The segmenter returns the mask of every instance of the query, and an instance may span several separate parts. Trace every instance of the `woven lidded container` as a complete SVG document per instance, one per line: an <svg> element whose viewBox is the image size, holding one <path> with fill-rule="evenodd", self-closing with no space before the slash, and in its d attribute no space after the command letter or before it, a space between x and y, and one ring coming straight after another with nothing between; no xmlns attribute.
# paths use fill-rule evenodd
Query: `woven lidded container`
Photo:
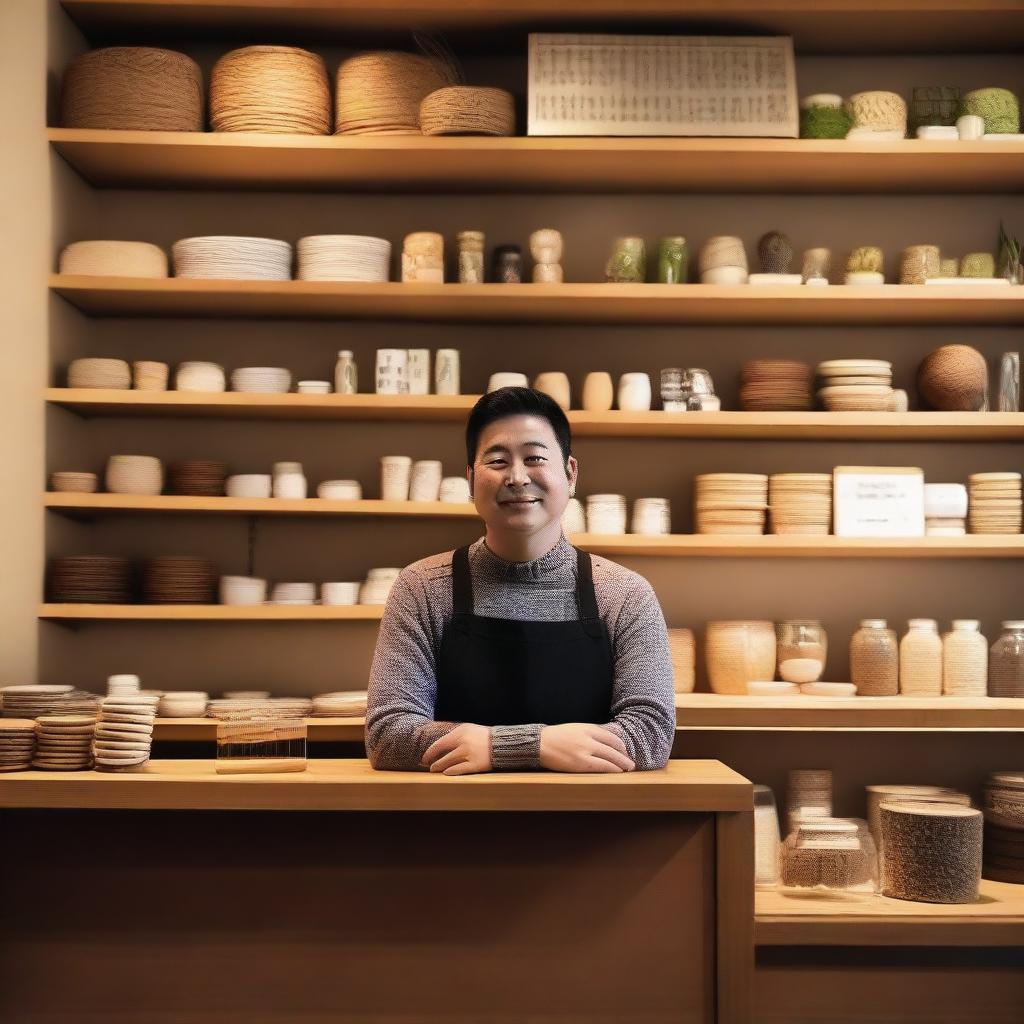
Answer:
<svg viewBox="0 0 1024 1024"><path fill-rule="evenodd" d="M157 48L117 46L90 51L73 59L63 77L61 100L61 124L69 128L166 131L202 131L204 124L203 74L194 60L179 52Z"/></svg>

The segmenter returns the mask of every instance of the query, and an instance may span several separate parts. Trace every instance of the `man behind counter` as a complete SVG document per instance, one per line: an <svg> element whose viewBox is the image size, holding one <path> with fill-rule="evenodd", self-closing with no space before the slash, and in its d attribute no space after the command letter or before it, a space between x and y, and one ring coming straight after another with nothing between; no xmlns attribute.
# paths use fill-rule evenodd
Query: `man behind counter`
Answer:
<svg viewBox="0 0 1024 1024"><path fill-rule="evenodd" d="M550 769L565 772L617 772L663 768L668 759L675 730L674 690L664 617L652 588L643 577L613 562L574 549L562 534L561 517L576 485L578 468L566 415L550 397L528 388L504 388L484 396L471 411L466 428L468 475L474 503L486 526L485 536L465 548L426 558L406 568L397 579L385 607L369 681L365 741L372 766L384 770L428 769L454 776L490 771Z"/></svg>

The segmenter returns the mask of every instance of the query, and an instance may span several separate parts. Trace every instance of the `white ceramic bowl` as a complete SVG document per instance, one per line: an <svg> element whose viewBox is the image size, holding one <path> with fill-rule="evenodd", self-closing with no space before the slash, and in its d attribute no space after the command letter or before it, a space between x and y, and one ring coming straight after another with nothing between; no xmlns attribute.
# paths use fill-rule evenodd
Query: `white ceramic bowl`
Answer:
<svg viewBox="0 0 1024 1024"><path fill-rule="evenodd" d="M317 491L318 497L331 500L361 500L362 496L361 484L357 481L351 480L330 480L321 482L318 486Z"/></svg>
<svg viewBox="0 0 1024 1024"><path fill-rule="evenodd" d="M439 493L439 501L446 503L467 503L471 502L469 483L465 477L444 477L441 482Z"/></svg>
<svg viewBox="0 0 1024 1024"><path fill-rule="evenodd" d="M322 605L334 606L353 605L358 603L361 584L357 581L354 582L322 582L320 589Z"/></svg>
<svg viewBox="0 0 1024 1024"><path fill-rule="evenodd" d="M224 368L218 364L210 362L188 361L179 365L175 375L175 389L180 391L195 392L222 392L226 390L226 378Z"/></svg>
<svg viewBox="0 0 1024 1024"><path fill-rule="evenodd" d="M266 601L267 585L266 579L232 576L221 576L219 583L219 598L221 604L237 606L252 606L261 605Z"/></svg>
<svg viewBox="0 0 1024 1024"><path fill-rule="evenodd" d="M226 496L240 498L267 498L271 497L272 479L269 474L240 474L227 477L225 485Z"/></svg>
<svg viewBox="0 0 1024 1024"><path fill-rule="evenodd" d="M514 372L496 372L490 376L487 388L488 393L506 387L528 387L529 382L526 374Z"/></svg>

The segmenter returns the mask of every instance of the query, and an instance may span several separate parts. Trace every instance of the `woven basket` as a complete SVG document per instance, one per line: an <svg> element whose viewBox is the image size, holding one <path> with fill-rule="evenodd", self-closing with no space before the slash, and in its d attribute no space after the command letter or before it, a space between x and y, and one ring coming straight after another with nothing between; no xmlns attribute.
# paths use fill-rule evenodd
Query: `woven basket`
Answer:
<svg viewBox="0 0 1024 1024"><path fill-rule="evenodd" d="M59 261L59 273L67 275L118 276L141 278L166 278L168 274L168 260L165 252L159 247L150 243L130 241L100 240L90 240L72 243L62 250Z"/></svg>
<svg viewBox="0 0 1024 1024"><path fill-rule="evenodd" d="M436 61L426 56L397 52L382 51L358 55L343 62L337 72L335 134L375 134L420 135L420 104L429 94L452 84L447 71Z"/></svg>
<svg viewBox="0 0 1024 1024"><path fill-rule="evenodd" d="M898 94L884 91L866 91L851 96L847 102L847 108L854 122L855 127L876 130L907 132L907 104Z"/></svg>
<svg viewBox="0 0 1024 1024"><path fill-rule="evenodd" d="M210 89L210 118L212 130L220 132L249 132L318 135L329 134L331 121L331 103L327 72L323 61L318 55L299 48L271 46L253 46L231 51L218 60L212 71Z"/></svg>
<svg viewBox="0 0 1024 1024"><path fill-rule="evenodd" d="M61 124L70 128L165 131L203 131L203 75L195 61L180 52L148 47L109 47L85 53L71 62L63 78L61 102Z"/></svg>
<svg viewBox="0 0 1024 1024"><path fill-rule="evenodd" d="M515 134L515 120L514 101L511 94L502 89L465 86L450 86L434 91L422 101L419 111L419 124L423 135L466 135L511 136Z"/></svg>

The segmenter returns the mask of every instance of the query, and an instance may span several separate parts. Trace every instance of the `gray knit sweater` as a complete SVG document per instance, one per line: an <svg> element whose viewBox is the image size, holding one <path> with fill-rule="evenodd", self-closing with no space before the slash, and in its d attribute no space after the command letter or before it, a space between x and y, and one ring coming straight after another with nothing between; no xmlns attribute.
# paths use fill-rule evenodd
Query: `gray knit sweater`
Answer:
<svg viewBox="0 0 1024 1024"><path fill-rule="evenodd" d="M452 551L418 561L405 569L394 585L384 611L369 682L366 723L366 747L373 767L385 770L417 770L426 747L460 723L435 721L436 670L443 630L452 615ZM663 613L651 586L642 576L596 555L592 559L597 605L611 642L614 660L613 699L607 728L621 737L638 771L662 768L668 760L675 731L674 684ZM516 620L565 621L577 619L575 549L564 539L535 562L509 563L492 554L482 538L470 547L470 560L475 614ZM496 770L538 769L541 724L497 726L492 729L492 767Z"/></svg>

